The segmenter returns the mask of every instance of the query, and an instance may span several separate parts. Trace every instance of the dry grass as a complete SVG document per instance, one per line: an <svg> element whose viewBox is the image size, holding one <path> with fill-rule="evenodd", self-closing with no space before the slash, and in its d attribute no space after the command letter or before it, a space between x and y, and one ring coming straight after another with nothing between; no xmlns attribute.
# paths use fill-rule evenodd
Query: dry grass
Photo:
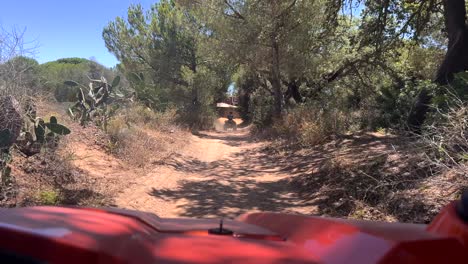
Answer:
<svg viewBox="0 0 468 264"><path fill-rule="evenodd" d="M136 126L153 128L162 131L170 131L180 128L177 124L176 125L178 117L176 108L170 108L163 112L156 112L145 106L138 104L134 104L120 112L119 116L114 119L120 119L128 126L132 125Z"/></svg>
<svg viewBox="0 0 468 264"><path fill-rule="evenodd" d="M423 140L384 133L345 133L350 127L350 114L343 115L338 112L330 113L305 106L296 108L275 123L268 136L274 139L268 151L287 160L288 167L292 168L291 174L292 184L301 190L302 195L319 204L321 214L336 217L347 217L360 219L425 223L429 222L445 204L456 198L468 184L468 106L462 104L446 113L438 113L438 117L433 125L427 127ZM290 157L297 157L297 163ZM301 170L308 173L295 173ZM307 163L314 164L304 166Z"/></svg>
<svg viewBox="0 0 468 264"><path fill-rule="evenodd" d="M451 107L447 113L439 111L436 114L437 119L433 124L426 126L421 140L428 146L428 159L436 166L444 170L451 170L463 176L468 176L468 104L460 101L456 106Z"/></svg>
<svg viewBox="0 0 468 264"><path fill-rule="evenodd" d="M175 124L176 117L176 113L175 109L170 109L163 113L156 113L149 109L138 105L129 109L112 119L109 123L107 131L111 138L108 147L111 152L131 166L142 168L148 167L149 165L162 163L184 145L185 131Z"/></svg>
<svg viewBox="0 0 468 264"><path fill-rule="evenodd" d="M360 134L344 135L312 148L304 148L296 144L286 145L289 141L278 142L269 146L265 151L275 159L275 164L284 164L284 169L291 177L291 183L295 189L300 190L301 197L318 206L319 214L327 216L372 220L426 223L430 221L442 207L457 197L468 184L468 180L464 177L440 172L432 163L428 162L423 151L424 147L419 141L416 145L414 139L389 134L369 133L358 133Z"/></svg>
<svg viewBox="0 0 468 264"><path fill-rule="evenodd" d="M73 165L74 154L71 151L66 142L60 142L58 149L45 149L40 153L28 158L15 153L15 158L12 164L14 168L13 172L20 190L16 201L17 205L25 206L40 205L54 205L58 204L69 205L81 205L96 206L106 204L105 197L103 194L94 191L96 182L80 169Z"/></svg>
<svg viewBox="0 0 468 264"><path fill-rule="evenodd" d="M56 116L60 122L70 128L72 132L70 135L61 137L57 145L42 148L40 153L30 157L26 157L16 150L13 150L12 173L15 179L16 198L8 206L56 205L54 204L71 205L81 205L96 206L110 204L105 194L96 190L98 186L103 183L97 181L82 170L73 164L76 157L75 152L75 147L78 142L88 145L94 145L103 146L106 141L106 136L94 127L83 128L69 119L65 112L64 105L52 102L46 98L38 97L36 99L38 115L42 117Z"/></svg>
<svg viewBox="0 0 468 264"><path fill-rule="evenodd" d="M277 120L273 125L270 132L272 137L278 138L279 137L284 138L293 142L297 142L303 146L313 146L325 142L333 135L340 134L345 131L345 116L338 111L328 112L321 109L309 106L301 106L294 109L283 117L281 120Z"/></svg>
<svg viewBox="0 0 468 264"><path fill-rule="evenodd" d="M112 153L130 165L140 168L144 168L156 163L159 163L170 157L173 152L170 145L172 141L167 141L168 139L164 134L156 132L151 133L151 134L145 131L133 128L128 129L122 129L117 133L113 134Z"/></svg>
<svg viewBox="0 0 468 264"><path fill-rule="evenodd" d="M408 156L404 157L404 162L402 157L396 157L397 160L390 161L392 154L385 152L380 155L376 154L367 156L364 160L360 160L361 156L358 154L353 158L336 156L325 160L317 170L306 178L295 178L296 183L300 183L303 190L311 189L311 185L317 185L317 179L322 179L322 187L319 192L335 201L324 209L324 213L335 216L343 216L360 219L393 221L400 220L409 220L400 217L406 212L398 211L400 208L392 208L393 204L398 202L401 197L398 194L410 188L416 188L415 185L423 178L428 176L426 167L422 164L417 165L421 159L415 157L411 158ZM395 165L395 162L401 163L402 166ZM364 211L369 211L365 214L364 215Z"/></svg>
<svg viewBox="0 0 468 264"><path fill-rule="evenodd" d="M36 97L38 116L45 117L56 116L61 124L66 125L73 132L69 135L60 138L59 143L51 147L43 148L40 153L31 157L27 157L15 150L13 154L12 174L14 182L5 190L6 197L0 196L1 207L43 205L70 205L99 206L112 204L112 198L121 186L118 176L104 177L95 170L102 170L102 164L107 171L103 174L115 173L116 167L126 170L131 175L141 168L146 168L151 165L164 163L166 159L185 145L186 132L175 125L176 111L172 109L163 113L155 113L144 107L136 105L133 107L124 109L110 121L107 133L92 125L83 128L77 123L72 121L65 112L66 104L51 102L47 97ZM112 164L113 167L107 167L107 163ZM92 159L100 159L94 163ZM94 156L88 158L88 153Z"/></svg>

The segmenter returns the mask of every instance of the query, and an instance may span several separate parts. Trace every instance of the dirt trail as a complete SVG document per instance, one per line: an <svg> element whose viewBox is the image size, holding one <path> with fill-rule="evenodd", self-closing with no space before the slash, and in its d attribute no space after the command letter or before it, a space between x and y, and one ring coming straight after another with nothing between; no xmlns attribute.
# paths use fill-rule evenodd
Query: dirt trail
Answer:
<svg viewBox="0 0 468 264"><path fill-rule="evenodd" d="M56 190L60 192L62 203L69 205L88 206L114 205L119 207L152 212L164 217L235 217L248 211L268 211L296 213L375 220L427 223L450 200L458 199L459 191L467 184L466 177L449 172L431 176L432 169L418 146L410 143L411 139L389 134L364 132L334 137L326 143L309 148L301 148L281 141L267 142L256 142L249 135L247 130L232 132L203 132L195 136L179 129L169 132L146 128L141 131L147 135L121 156L108 154L108 137L95 127L82 128L76 123L70 121L67 125L74 133L63 139L57 152L36 156L31 159L15 157L12 164L14 174L20 187L18 201L24 205L35 205L40 190ZM63 105L43 104L41 116L58 116L60 120L67 120ZM163 150L146 160L152 149ZM216 128L221 129L225 119L219 118ZM148 144L154 142L156 147L148 148Z"/></svg>
<svg viewBox="0 0 468 264"><path fill-rule="evenodd" d="M149 173L137 176L127 184L127 188L116 196L115 205L119 207L153 212L162 217L235 217L245 212L256 211L268 211L313 214L317 208L300 199L287 183L288 175L281 173L280 167L272 162L258 159L259 151L263 143L254 142L248 135L248 130L235 132L203 132L197 135L191 135L190 145L165 164L155 168Z"/></svg>
<svg viewBox="0 0 468 264"><path fill-rule="evenodd" d="M416 152L408 148L409 144L402 141L401 137L376 133L364 133L342 136L322 145L311 148L282 147L281 142L255 141L249 135L248 130L233 132L202 132L196 135L185 132L169 134L164 137L148 129L147 134L154 134L155 143L167 140L171 147L171 156L159 160L160 153L155 153L156 160L148 163L146 169L139 169L105 152L103 148L90 142L91 137L77 133L71 139L72 166L78 170L72 174L86 183L65 188L65 192L76 205L112 205L122 208L151 212L163 217L185 217L204 218L223 217L234 218L243 213L255 211L268 211L319 215L374 220L426 223L450 200L454 199L460 186L466 186L466 178L445 174L435 177L427 177ZM395 183L384 190L380 187Z"/></svg>

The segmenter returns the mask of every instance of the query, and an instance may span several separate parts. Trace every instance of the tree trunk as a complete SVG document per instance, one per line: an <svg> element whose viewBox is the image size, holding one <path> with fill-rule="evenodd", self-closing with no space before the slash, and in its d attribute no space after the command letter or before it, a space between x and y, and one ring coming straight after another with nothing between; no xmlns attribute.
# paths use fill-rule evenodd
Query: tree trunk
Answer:
<svg viewBox="0 0 468 264"><path fill-rule="evenodd" d="M449 83L453 80L453 74L467 70L468 70L468 29L466 25L466 13L465 0L444 0L445 20L446 27L448 34L448 49L445 58L438 71L435 82L443 85Z"/></svg>
<svg viewBox="0 0 468 264"><path fill-rule="evenodd" d="M239 111L242 118L245 123L249 124L251 121L250 105L251 97L251 92L246 89L240 89L239 94Z"/></svg>
<svg viewBox="0 0 468 264"><path fill-rule="evenodd" d="M454 79L454 74L460 72L468 70L468 29L465 22L466 18L466 13L465 0L444 0L444 10L445 22L449 40L447 52L443 62L439 68L434 82L441 85L449 84ZM410 129L419 132L426 118L426 117L432 97L426 89L423 89L420 93L412 112L409 117L408 122Z"/></svg>
<svg viewBox="0 0 468 264"><path fill-rule="evenodd" d="M276 38L276 34L272 34L272 67L271 74L272 72L271 84L273 89L274 99L274 117L278 118L281 116L283 108L283 95L281 87L280 65L279 50L279 46L278 42Z"/></svg>

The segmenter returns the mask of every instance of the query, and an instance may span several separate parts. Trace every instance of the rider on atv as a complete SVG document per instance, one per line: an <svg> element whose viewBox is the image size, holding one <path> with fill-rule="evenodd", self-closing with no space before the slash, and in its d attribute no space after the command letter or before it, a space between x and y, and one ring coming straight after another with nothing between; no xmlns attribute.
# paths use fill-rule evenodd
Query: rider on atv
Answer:
<svg viewBox="0 0 468 264"><path fill-rule="evenodd" d="M234 118L233 112L229 112L228 116L227 114L228 121L235 121L233 120Z"/></svg>
<svg viewBox="0 0 468 264"><path fill-rule="evenodd" d="M229 112L229 114L227 116L227 120L225 122L224 126L224 130L229 130L227 129L232 128L234 130L238 129L237 128L237 125L235 121L234 122L234 117L233 112Z"/></svg>

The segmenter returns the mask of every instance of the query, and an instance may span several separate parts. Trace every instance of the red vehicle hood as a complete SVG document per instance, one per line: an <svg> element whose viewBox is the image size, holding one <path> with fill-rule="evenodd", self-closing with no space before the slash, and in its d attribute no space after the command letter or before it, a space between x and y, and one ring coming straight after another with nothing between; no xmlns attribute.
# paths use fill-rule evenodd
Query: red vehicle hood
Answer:
<svg viewBox="0 0 468 264"><path fill-rule="evenodd" d="M411 261L413 263L465 263L467 259L467 252L463 242L456 236L427 231L427 226L419 225L370 223L283 214L265 213L246 214L235 220L225 220L224 228L233 231L232 235L212 235L207 230L219 227L219 219L164 219L148 213L114 209L91 209L47 207L0 209L0 251L19 256L54 263L394 263Z"/></svg>

